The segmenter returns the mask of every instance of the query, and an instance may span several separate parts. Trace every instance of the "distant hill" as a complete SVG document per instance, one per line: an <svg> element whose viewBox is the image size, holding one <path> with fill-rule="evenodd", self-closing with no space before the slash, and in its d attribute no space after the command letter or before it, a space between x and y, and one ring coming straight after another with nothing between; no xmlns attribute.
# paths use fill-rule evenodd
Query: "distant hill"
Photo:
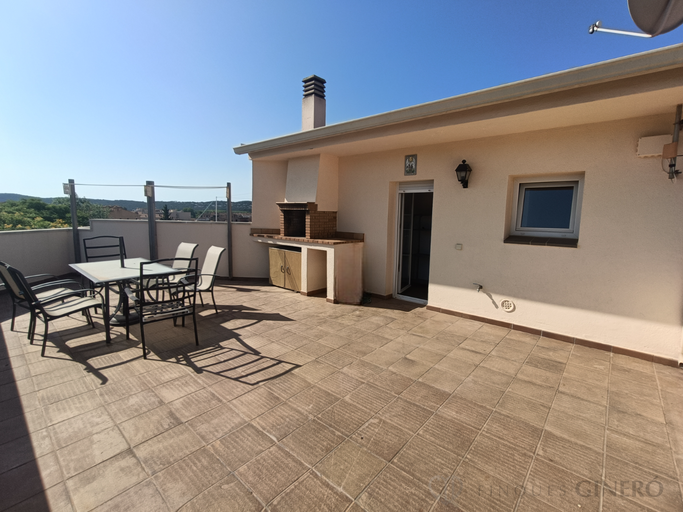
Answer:
<svg viewBox="0 0 683 512"><path fill-rule="evenodd" d="M162 208L166 204L170 210L181 210L185 208L192 208L200 213L208 207L215 208L215 201L200 202L194 201L168 201L156 200L157 208ZM94 204L119 206L130 211L140 208L147 208L147 201L118 200L87 199ZM233 212L252 212L252 201L240 201L231 203ZM34 197L25 195L10 193L0 193L0 202L11 201L17 201ZM218 209L224 211L228 208L226 201L218 201ZM56 198L37 198L47 203L51 203Z"/></svg>

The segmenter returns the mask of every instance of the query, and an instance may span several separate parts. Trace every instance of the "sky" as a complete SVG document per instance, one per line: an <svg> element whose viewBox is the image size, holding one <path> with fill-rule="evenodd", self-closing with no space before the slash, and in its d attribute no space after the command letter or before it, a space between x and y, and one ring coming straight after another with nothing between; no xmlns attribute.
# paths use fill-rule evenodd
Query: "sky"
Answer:
<svg viewBox="0 0 683 512"><path fill-rule="evenodd" d="M301 131L302 78L315 74L326 80L327 124L329 125L683 42L683 27L651 39L588 32L588 26L600 19L607 28L638 30L629 15L627 0L518 0L421 0L269 1L193 0L0 0L0 192L46 197L62 196L62 183L74 178L78 195L88 198L145 200L142 187L147 179L168 186L223 186L230 181L234 201L251 199L251 164L247 156L235 156L232 147ZM223 189L157 189L157 201L184 200L209 201L226 197Z"/></svg>

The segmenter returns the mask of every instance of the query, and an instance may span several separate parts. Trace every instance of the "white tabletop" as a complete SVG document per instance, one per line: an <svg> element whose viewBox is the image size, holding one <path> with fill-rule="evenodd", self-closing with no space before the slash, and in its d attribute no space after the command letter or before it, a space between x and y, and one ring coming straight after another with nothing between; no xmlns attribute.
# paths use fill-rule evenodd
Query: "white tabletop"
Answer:
<svg viewBox="0 0 683 512"><path fill-rule="evenodd" d="M120 259L72 264L69 266L96 284L117 282L140 277L140 263L145 263L150 261L144 258L130 258L124 260L124 267L121 267ZM149 276L168 275L182 273L183 270L176 269L157 263L144 266L144 275Z"/></svg>

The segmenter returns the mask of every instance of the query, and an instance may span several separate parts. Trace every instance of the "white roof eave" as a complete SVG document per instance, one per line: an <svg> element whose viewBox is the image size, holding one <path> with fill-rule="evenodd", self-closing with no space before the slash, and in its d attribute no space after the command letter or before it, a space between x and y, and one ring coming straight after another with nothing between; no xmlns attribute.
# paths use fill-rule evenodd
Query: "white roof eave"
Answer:
<svg viewBox="0 0 683 512"><path fill-rule="evenodd" d="M328 143L336 137L375 128L422 119L485 106L545 95L562 91L666 70L683 66L683 44L672 46L571 69L456 96L375 115L235 147L234 152L239 155L256 153L281 149L285 150L288 146L324 140Z"/></svg>

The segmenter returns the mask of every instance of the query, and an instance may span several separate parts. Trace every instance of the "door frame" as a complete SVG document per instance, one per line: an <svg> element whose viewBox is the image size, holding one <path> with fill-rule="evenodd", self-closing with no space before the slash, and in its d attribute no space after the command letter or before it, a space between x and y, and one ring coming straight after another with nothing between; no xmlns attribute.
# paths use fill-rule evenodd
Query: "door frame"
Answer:
<svg viewBox="0 0 683 512"><path fill-rule="evenodd" d="M400 294L401 278L400 272L402 241L402 215L403 195L407 193L434 193L434 181L424 181L400 182L397 191L396 201L395 224L396 241L394 254L393 281L392 296L398 299L426 305L429 300L420 299Z"/></svg>

